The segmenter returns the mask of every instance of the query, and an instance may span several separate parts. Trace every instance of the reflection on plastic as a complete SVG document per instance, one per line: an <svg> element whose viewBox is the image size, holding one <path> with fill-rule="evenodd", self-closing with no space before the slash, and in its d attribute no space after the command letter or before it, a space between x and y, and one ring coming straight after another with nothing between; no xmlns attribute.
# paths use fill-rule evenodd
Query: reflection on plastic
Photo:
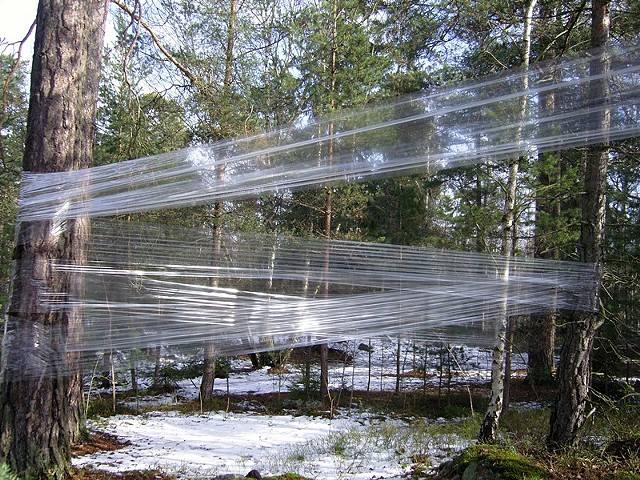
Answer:
<svg viewBox="0 0 640 480"><path fill-rule="evenodd" d="M632 137L640 133L640 58L638 46L606 52L611 58L611 71L591 77L589 66L598 56L590 56L553 65L542 64L525 72L512 72L428 94L400 98L393 102L248 137L225 141L135 160L77 171L45 174L23 174L19 220L47 220L56 215L79 216L102 216L231 200L342 182L359 182L371 179L414 172L430 172L487 161L493 161ZM611 85L609 98L591 98L589 86L596 81L606 81ZM605 130L593 125L594 114L607 110L610 115L610 126ZM541 97L555 93L555 108L551 111L541 107ZM64 212L58 209L68 200L70 204ZM527 111L521 112L524 98ZM224 176L217 174L224 165Z"/></svg>
<svg viewBox="0 0 640 480"><path fill-rule="evenodd" d="M99 220L93 223L89 259L81 265L58 263L50 268L83 281L83 295L60 294L60 289L39 284L37 311L68 310L81 319L82 329L45 325L9 314L5 326L4 349L13 353L4 375L17 378L68 375L68 365L91 367L108 358L128 367L127 353L160 346L184 354L201 350L204 341L215 341L218 355L244 353L347 339L402 335L425 341L441 340L478 343L492 335L495 319L559 310L594 310L597 305L597 273L594 265L383 245L232 233L223 237L223 256L215 255L211 232ZM97 217L245 198L342 182L356 182L415 172L426 172L627 138L639 134L640 58L638 47L606 51L611 61L611 71L590 77L591 56L490 78L270 132L131 161L70 172L22 175L19 219L26 240L30 221L50 221L54 235L62 234L70 217ZM589 87L594 82L610 82L611 98L590 98ZM594 115L607 111L612 120L604 131L592 121ZM552 112L540 107L543 94L555 93L556 107ZM15 267L29 272L24 262Z"/></svg>
<svg viewBox="0 0 640 480"><path fill-rule="evenodd" d="M452 340L482 343L477 326L482 325L489 338L494 320L500 315L520 316L559 309L593 310L596 266L587 264L390 245L254 234L229 234L222 236L222 255L214 261L214 240L211 231L129 222L93 221L89 261L84 266L54 264L56 272L84 276L85 288L84 298L63 298L57 293L48 296L43 288L40 308L47 310L81 308L84 334L74 343L67 338L66 350L81 352L88 363L107 353L145 349L159 345L183 349L201 348L203 341L215 341L218 354L235 354L348 339L401 335L425 341ZM46 360L48 352L36 349ZM509 278L502 275L508 264Z"/></svg>

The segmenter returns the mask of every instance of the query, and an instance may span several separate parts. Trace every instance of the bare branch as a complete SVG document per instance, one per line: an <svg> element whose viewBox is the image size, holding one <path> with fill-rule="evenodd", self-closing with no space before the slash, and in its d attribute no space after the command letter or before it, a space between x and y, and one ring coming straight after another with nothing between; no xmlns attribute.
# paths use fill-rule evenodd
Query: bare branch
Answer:
<svg viewBox="0 0 640 480"><path fill-rule="evenodd" d="M176 66L180 72L188 78L192 85L195 85L196 81L196 76L167 50L153 30L151 26L144 21L139 15L121 0L111 0L111 2L119 7L148 32L151 37L158 48L168 60Z"/></svg>
<svg viewBox="0 0 640 480"><path fill-rule="evenodd" d="M0 115L0 130L1 130L8 116L6 109L8 102L8 97L11 80L15 75L20 65L23 47L35 28L36 24L35 20L29 28L27 33L19 43L18 49L15 61L13 65L5 78L2 90L2 98L0 108L1 108ZM3 167L5 167L4 148L0 148L0 153ZM2 141L0 137L0 142Z"/></svg>

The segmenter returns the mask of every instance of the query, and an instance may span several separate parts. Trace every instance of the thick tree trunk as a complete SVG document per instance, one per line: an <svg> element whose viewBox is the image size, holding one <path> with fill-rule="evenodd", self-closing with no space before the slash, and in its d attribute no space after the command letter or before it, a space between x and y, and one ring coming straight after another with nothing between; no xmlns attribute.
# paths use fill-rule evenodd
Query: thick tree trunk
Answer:
<svg viewBox="0 0 640 480"><path fill-rule="evenodd" d="M577 319L570 321L567 327L566 338L561 350L559 366L557 376L557 391L554 408L551 415L548 445L553 449L575 445L578 432L584 422L590 382L590 355L592 350L595 334L600 325L600 321L597 315L587 312L579 315Z"/></svg>
<svg viewBox="0 0 640 480"><path fill-rule="evenodd" d="M582 312L574 320L569 323L561 353L558 369L558 387L555 402L550 421L550 432L547 440L550 448L558 448L575 445L579 430L584 422L590 382L590 360L595 336L602 323L602 318L598 312ZM580 244L581 261L588 263L601 264L602 258L606 204L606 188L608 161L608 147L604 145L590 147L587 151L584 168L584 192L582 200L582 218ZM593 48L601 48L606 45L609 35L609 1L596 0L592 1L592 29L591 40ZM590 73L597 76L609 69L609 62L606 52L602 51L600 55L594 56L590 66ZM608 98L609 94L608 80L604 79L591 82L590 95L594 98ZM607 129L610 121L610 113L606 110L593 114L592 120L594 129ZM595 308L599 306L599 281L593 294Z"/></svg>
<svg viewBox="0 0 640 480"><path fill-rule="evenodd" d="M210 400L213 396L213 390L215 381L216 369L216 351L214 341L210 340L205 343L204 352L204 363L203 374L200 387L200 395L202 400ZM222 202L216 202L214 206L213 223L214 221L213 234L213 240L212 263L214 267L220 264L222 249L222 230L221 226L222 222L223 208ZM224 167L220 167L217 172L218 179L224 178ZM211 284L214 287L218 287L218 279L212 279Z"/></svg>
<svg viewBox="0 0 640 480"><path fill-rule="evenodd" d="M67 355L67 349L81 338L82 311L75 307L55 309L42 303L45 298L82 298L83 283L81 275L56 272L53 267L55 263L83 264L86 259L86 245L89 232L88 220L80 218L62 222L57 220L22 223L17 226L16 266L4 340L2 386L0 397L0 456L18 475L36 478L64 478L70 467L69 444L84 433L79 355ZM94 125L105 21L108 9L106 0L41 0L38 9L24 163L25 171L48 173L89 167L92 157Z"/></svg>

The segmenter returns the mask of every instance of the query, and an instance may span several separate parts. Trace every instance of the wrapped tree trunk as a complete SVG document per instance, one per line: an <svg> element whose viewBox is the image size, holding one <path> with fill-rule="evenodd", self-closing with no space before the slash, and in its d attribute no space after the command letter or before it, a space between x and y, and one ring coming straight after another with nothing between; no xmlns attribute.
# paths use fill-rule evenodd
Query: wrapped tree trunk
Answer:
<svg viewBox="0 0 640 480"><path fill-rule="evenodd" d="M89 224L84 218L19 223L17 231L17 243L14 255L16 262L4 341L0 425L0 461L7 462L16 473L27 478L64 478L70 467L69 444L84 432L79 357L67 355L67 346L80 339L82 312L76 307L56 309L42 302L47 298L81 298L83 285L81 276L58 272L53 268L55 263L81 265L85 262ZM91 160L101 58L108 1L104 0L41 0L38 7L24 163L24 171L43 173L68 171L90 166Z"/></svg>
<svg viewBox="0 0 640 480"><path fill-rule="evenodd" d="M229 5L229 14L227 24L227 39L225 51L225 65L223 87L223 94L226 98L231 96L233 79L232 77L234 61L234 41L236 33L236 20L238 8L238 4L237 0L230 0ZM206 400L212 399L216 373L216 352L214 341L206 341L204 352L204 367L200 390L201 399ZM222 202L219 201L214 204L213 227L214 243L213 262L214 266L218 265L221 259L222 225L222 218L224 207ZM225 174L225 170L224 166L218 166L216 173L218 179L223 179ZM217 287L218 281L214 279L212 286ZM232 125L227 125L228 128Z"/></svg>
<svg viewBox="0 0 640 480"><path fill-rule="evenodd" d="M595 335L602 322L599 312L581 312L568 323L565 340L561 350L557 376L558 383L555 404L550 421L550 432L547 440L549 447L553 449L575 445L578 432L584 422L590 382L591 367L590 362ZM582 218L580 242L581 261L588 263L601 264L602 258L606 205L606 188L608 161L609 154L607 144L588 147L584 168L584 192L582 200ZM590 73L596 77L609 70L609 62L606 52L602 49L609 39L609 0L593 0L592 5L592 26L591 41L592 47L602 50L591 60ZM590 95L594 98L609 98L608 79L593 80L590 85ZM592 115L593 129L607 129L610 121L610 113L606 108ZM594 307L598 306L599 283L593 295Z"/></svg>
<svg viewBox="0 0 640 480"><path fill-rule="evenodd" d="M505 405L505 393L508 395L508 387L505 392L505 375L510 376L510 371L505 372L505 349L511 349L511 345L507 341L508 322L515 319L508 320L507 298L505 298L503 311L496 324L495 343L492 356L491 387L491 393L487 410L483 419L478 436L478 442L491 443L496 441L499 420ZM501 224L502 234L501 255L509 257L515 255L516 233L516 215L515 215L519 159L513 159L510 163L505 199L504 213ZM524 43L525 42L523 64L524 68L528 68L531 49L531 33L533 12L538 0L530 0L528 6L525 22ZM523 96L520 106L520 115L522 119L526 118L527 98ZM507 283L509 279L509 263L501 275ZM523 90L528 89L528 76L523 76ZM518 141L522 135L518 132Z"/></svg>

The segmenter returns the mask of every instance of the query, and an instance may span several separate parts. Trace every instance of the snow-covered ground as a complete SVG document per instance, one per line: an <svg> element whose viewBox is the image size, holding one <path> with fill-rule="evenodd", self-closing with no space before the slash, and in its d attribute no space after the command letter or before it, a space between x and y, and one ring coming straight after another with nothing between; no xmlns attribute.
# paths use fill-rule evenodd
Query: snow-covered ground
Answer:
<svg viewBox="0 0 640 480"><path fill-rule="evenodd" d="M443 436L436 438L422 438L413 424L426 421L422 419L396 419L355 410L339 411L331 418L285 415L266 415L248 406L248 412L244 414L217 412L187 415L174 412L153 412L140 415L120 415L91 422L89 426L129 441L130 445L118 451L97 453L73 459L74 466L88 465L112 471L154 468L183 477L210 477L229 473L245 475L250 469L257 469L264 475L293 472L317 479L386 479L399 478L410 469L412 462L410 455L419 453L435 466L445 457L465 446L465 440ZM347 344L343 345L354 357L354 362L346 364L334 364L331 370L331 380L334 387L342 385L358 389L392 390L395 386L395 360L389 355L394 345L388 345L388 352L381 343L376 345L370 366L368 353ZM216 393L264 393L290 390L301 374L292 366L289 373L270 375L267 368L233 374L228 381L217 379ZM452 380L458 383L471 383L488 378L490 361L489 351L465 348L456 350ZM137 405L157 405L197 398L197 382L187 381L180 382L180 389L171 395L136 399ZM428 367L428 381L432 384L443 381L437 366L443 357L435 355ZM422 385L426 377L405 376L402 388L415 388ZM408 353L402 362L404 371L411 371L418 361ZM514 369L521 368L524 360L516 357ZM240 371L244 365L237 360L233 368Z"/></svg>

